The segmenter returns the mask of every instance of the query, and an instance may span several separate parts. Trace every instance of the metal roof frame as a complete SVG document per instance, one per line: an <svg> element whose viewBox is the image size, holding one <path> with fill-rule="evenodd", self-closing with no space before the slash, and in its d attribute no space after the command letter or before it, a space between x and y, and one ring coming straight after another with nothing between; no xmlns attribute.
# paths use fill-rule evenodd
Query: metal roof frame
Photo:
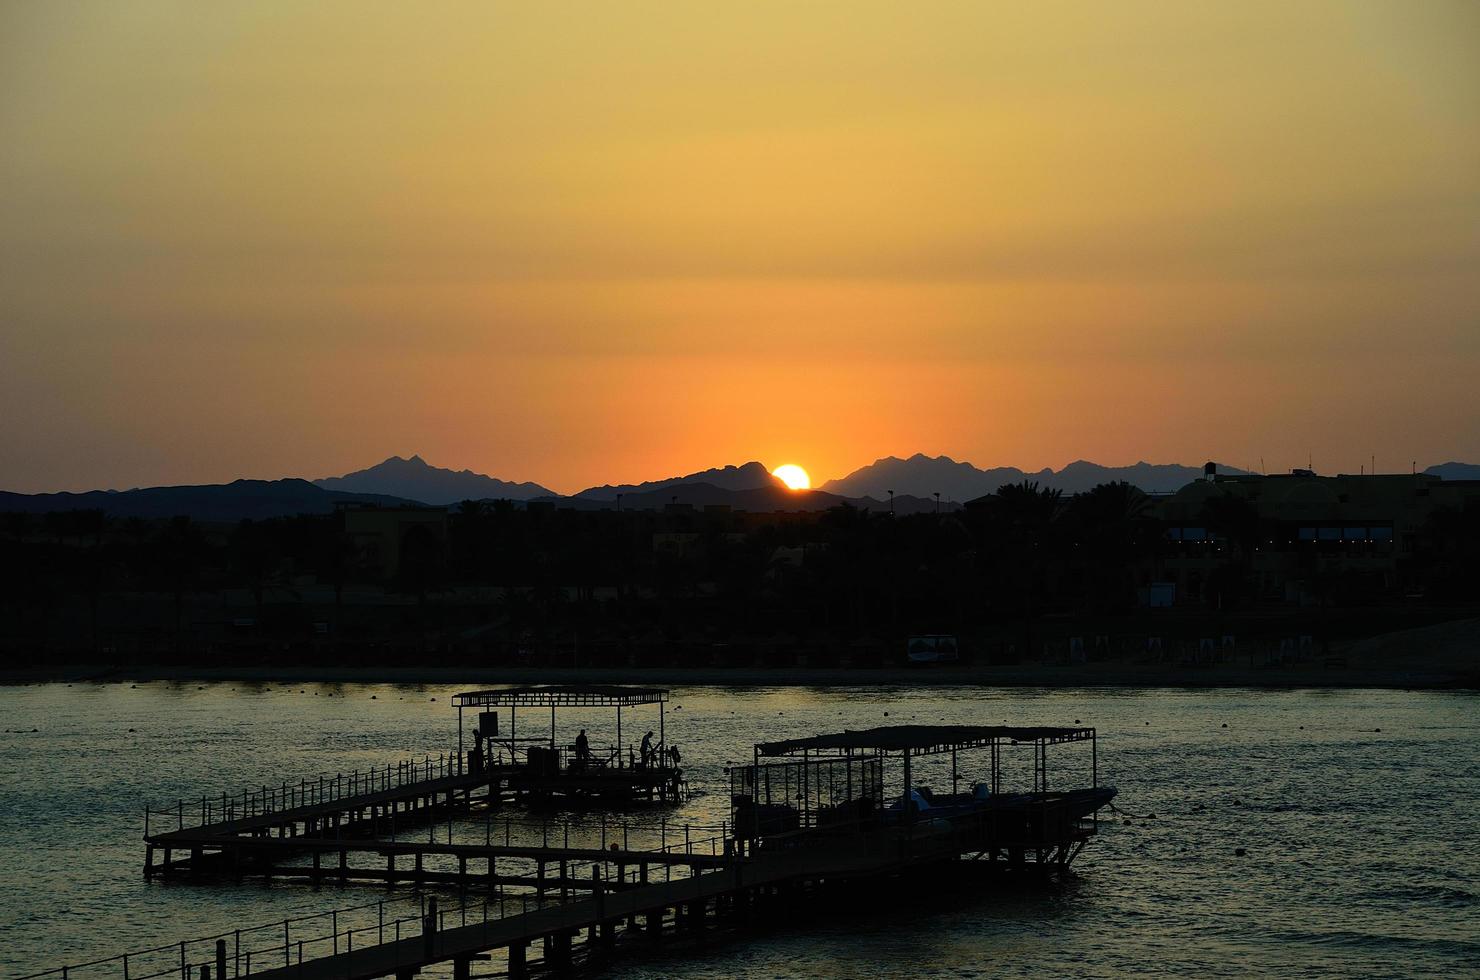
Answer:
<svg viewBox="0 0 1480 980"><path fill-rule="evenodd" d="M1006 743L1015 744L1029 743L1044 745L1095 740L1095 728L1082 727L1024 726L952 726L904 725L881 727L765 743L755 745L757 757L776 758L806 753L810 755L845 755L861 751L869 751L885 754L931 755Z"/></svg>
<svg viewBox="0 0 1480 980"><path fill-rule="evenodd" d="M666 703L670 691L666 689L608 685L547 685L485 690L460 693L453 696L452 703L457 708L526 707L557 707L580 706L615 707Z"/></svg>

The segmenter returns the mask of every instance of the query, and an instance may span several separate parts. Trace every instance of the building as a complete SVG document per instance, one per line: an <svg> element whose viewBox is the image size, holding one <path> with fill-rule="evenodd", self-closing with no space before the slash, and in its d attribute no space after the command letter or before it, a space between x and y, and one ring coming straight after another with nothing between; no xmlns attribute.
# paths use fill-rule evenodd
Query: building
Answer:
<svg viewBox="0 0 1480 980"><path fill-rule="evenodd" d="M1425 533L1440 510L1480 509L1480 481L1448 481L1426 474L1320 476L1306 469L1278 475L1218 475L1210 466L1207 477L1167 496L1154 499L1151 509L1163 536L1156 557L1140 569L1142 589L1161 583L1173 584L1178 603L1212 601L1209 587L1215 578L1235 568L1258 598L1299 602L1324 601L1333 587L1371 596L1400 593L1413 584L1405 580L1405 568L1425 544Z"/></svg>
<svg viewBox="0 0 1480 980"><path fill-rule="evenodd" d="M402 506L383 506L355 503L340 505L337 509L342 519L345 533L352 543L359 566L383 579L390 579L402 570L403 560L440 561L446 550L447 538L447 512L445 508Z"/></svg>

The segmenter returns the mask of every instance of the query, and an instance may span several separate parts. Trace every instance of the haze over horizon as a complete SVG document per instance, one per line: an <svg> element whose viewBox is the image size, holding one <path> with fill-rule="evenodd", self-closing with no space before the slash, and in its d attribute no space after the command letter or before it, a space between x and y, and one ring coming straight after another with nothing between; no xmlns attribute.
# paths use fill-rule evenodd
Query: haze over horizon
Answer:
<svg viewBox="0 0 1480 980"><path fill-rule="evenodd" d="M560 490L653 479L753 459L806 466L817 486L885 455L944 454L986 467L1220 460L1246 468L1356 470L1374 455L1385 472L1480 455L1480 57L1480 6L1471 3L1127 4L994 9L977 3L552 8L453 3L427 8L137 2L125 5L6 4L0 14L0 485L26 492L343 474L397 453Z"/></svg>

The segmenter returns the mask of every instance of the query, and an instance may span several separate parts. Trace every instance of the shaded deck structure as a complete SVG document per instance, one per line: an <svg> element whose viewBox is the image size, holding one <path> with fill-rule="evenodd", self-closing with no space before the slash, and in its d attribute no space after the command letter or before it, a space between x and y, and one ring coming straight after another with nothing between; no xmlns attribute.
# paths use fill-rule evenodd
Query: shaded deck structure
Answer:
<svg viewBox="0 0 1480 980"><path fill-rule="evenodd" d="M492 811L516 802L544 810L598 805L605 809L678 803L687 791L682 771L666 751L662 735L640 756L622 741L623 710L657 707L657 732L663 732L667 690L653 688L562 686L468 692L453 697L458 712L459 750L455 753L349 773L200 799L145 813L145 874L229 874L424 882L466 879L468 859L488 859L490 881L502 880L492 864L501 856L534 858L536 866L507 880L545 880L541 855L521 853L506 830L501 846L492 840ZM560 735L558 710L575 706L613 709L617 728L615 742L579 744ZM481 814L487 827L483 842L452 842L452 823L475 820ZM455 874L424 867L426 856L455 857L461 870ZM465 748L464 711L478 711L472 748ZM550 852L549 860L564 866L574 857ZM499 731L499 709L507 710L507 729ZM312 856L312 869L298 866L302 855ZM365 868L365 854L385 867ZM446 825L448 838L440 841L435 827ZM335 865L332 871L321 866L326 854ZM530 724L548 719L549 729Z"/></svg>
<svg viewBox="0 0 1480 980"><path fill-rule="evenodd" d="M669 693L666 689L592 685L570 685L509 688L455 694L452 702L458 711L459 751L464 751L465 711L477 712L471 756L474 768L486 768L508 793L535 797L598 800L604 803L677 802L684 793L681 769L673 759L666 738L666 705ZM559 730L559 711L563 708L608 709L613 715L615 734L611 741L587 738L583 746L573 732ZM657 708L657 727L635 741L624 735L624 709L630 737L634 710ZM525 724L523 736L519 733L520 708Z"/></svg>
<svg viewBox="0 0 1480 980"><path fill-rule="evenodd" d="M1097 736L1094 728L1032 726L911 726L884 727L755 744L751 766L731 767L731 808L739 848L789 849L847 835L939 833L951 836L958 852L1023 869L1031 862L1043 870L1066 869L1095 831L1096 812L1115 796L1115 788L1099 786ZM1050 789L1049 748L1074 743L1089 744L1088 786L1059 791ZM1005 756L1031 752L1032 789L1004 792Z"/></svg>

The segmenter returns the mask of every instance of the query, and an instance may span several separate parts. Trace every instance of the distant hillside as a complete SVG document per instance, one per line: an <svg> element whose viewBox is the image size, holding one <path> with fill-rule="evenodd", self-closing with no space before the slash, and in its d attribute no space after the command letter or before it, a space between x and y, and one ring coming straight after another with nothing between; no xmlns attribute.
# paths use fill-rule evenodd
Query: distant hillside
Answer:
<svg viewBox="0 0 1480 980"><path fill-rule="evenodd" d="M1100 483L1123 480L1151 493L1172 492L1201 477L1203 467L1139 462L1131 466L1109 467L1082 460L1071 463L1057 471L1048 468L1035 472L1023 471L1015 467L984 469L945 456L933 457L917 454L907 459L884 457L841 478L824 483L821 490L850 497L870 497L887 500L888 491L926 498L939 491L943 500L965 501L993 492L1003 484L1028 480L1072 494L1085 491ZM1219 472L1240 475L1245 471L1219 464Z"/></svg>
<svg viewBox="0 0 1480 980"><path fill-rule="evenodd" d="M1480 464L1474 464L1451 461L1426 468L1425 473L1439 476L1447 480L1480 480Z"/></svg>
<svg viewBox="0 0 1480 980"><path fill-rule="evenodd" d="M666 484L655 490L639 491L623 491L622 510L660 510L672 503L699 509L709 506L727 506L732 509L760 513L779 511L818 511L845 504L879 513L889 510L889 502L865 498L848 498L818 490L792 491L778 483L768 486L733 489L697 481ZM579 495L572 497L541 498L560 507L581 510L616 509L615 496L609 498ZM895 501L895 512L899 514L926 512L935 509L935 501L900 494ZM944 502L941 510L956 509Z"/></svg>
<svg viewBox="0 0 1480 980"><path fill-rule="evenodd" d="M549 489L532 482L512 483L464 469L459 471L431 466L416 454L408 459L393 456L375 466L338 477L330 477L312 481L318 487L328 490L391 495L437 505L449 505L465 500L500 499L522 500L552 494Z"/></svg>
<svg viewBox="0 0 1480 980"><path fill-rule="evenodd" d="M272 481L238 480L231 484L143 488L121 491L92 491L80 493L20 494L0 491L0 512L41 513L79 509L101 509L111 517L155 519L184 515L203 521L224 522L332 512L337 501L351 501L386 504L411 503L391 496L328 491L299 478Z"/></svg>
<svg viewBox="0 0 1480 980"><path fill-rule="evenodd" d="M574 497L592 500L614 501L618 493L623 494L625 507L627 495L650 493L684 484L699 485L730 491L749 490L761 488L782 488L782 484L759 462L751 461L739 466L732 465L681 476L635 484L598 486L581 491Z"/></svg>

